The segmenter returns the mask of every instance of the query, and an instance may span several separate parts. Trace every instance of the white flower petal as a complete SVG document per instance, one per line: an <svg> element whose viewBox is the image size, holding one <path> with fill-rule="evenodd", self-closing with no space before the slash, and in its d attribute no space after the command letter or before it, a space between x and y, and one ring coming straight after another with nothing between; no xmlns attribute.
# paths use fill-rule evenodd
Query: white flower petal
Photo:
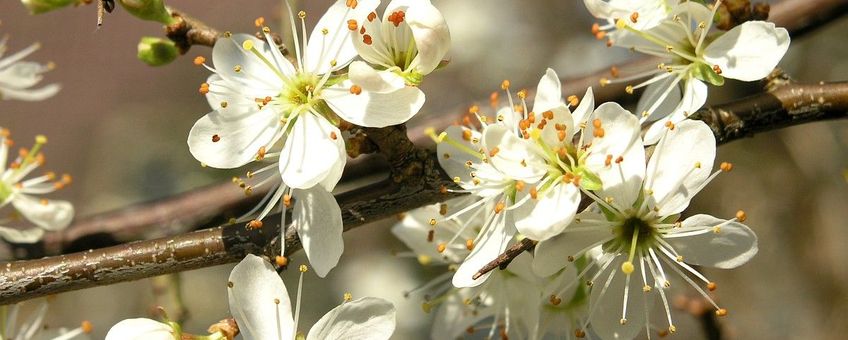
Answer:
<svg viewBox="0 0 848 340"><path fill-rule="evenodd" d="M255 255L248 254L241 262L234 267L229 277L228 299L231 313L238 324L242 336L247 340L282 339L291 339L294 332L294 324L291 309L291 303L284 283L270 263Z"/></svg>
<svg viewBox="0 0 848 340"><path fill-rule="evenodd" d="M340 156L339 148L344 149L341 132L324 118L310 113L299 115L289 133L279 158L279 167L281 175L285 184L292 188L305 189L310 188L326 179L331 172L337 167L338 163L345 164L346 158Z"/></svg>
<svg viewBox="0 0 848 340"><path fill-rule="evenodd" d="M313 29L308 41L307 48L303 57L305 70L315 74L322 74L332 71L341 69L348 65L357 54L356 50L351 39L351 33L347 25L348 20L355 20L361 23L368 13L375 10L380 0L359 0L355 9L348 9L346 0L337 0L324 14ZM330 65L335 60L335 66ZM327 34L322 33L326 29Z"/></svg>
<svg viewBox="0 0 848 340"><path fill-rule="evenodd" d="M771 72L782 58L789 46L790 38L787 30L783 28L776 28L774 23L761 21L748 21L732 29L711 42L705 49L703 53L704 59L713 64L719 66L722 72L720 76L746 81L752 81L764 78Z"/></svg>
<svg viewBox="0 0 848 340"><path fill-rule="evenodd" d="M413 3L408 9L406 13L405 20L410 28L417 47L418 53L411 64L421 73L425 75L433 71L440 63L450 48L451 44L451 36L446 22L439 10L428 2L422 1Z"/></svg>
<svg viewBox="0 0 848 340"><path fill-rule="evenodd" d="M533 107L533 112L540 113L562 105L562 97L561 84L557 74L553 69L548 68L545 75L542 76L537 87Z"/></svg>
<svg viewBox="0 0 848 340"><path fill-rule="evenodd" d="M270 47L262 40L248 34L234 34L230 37L220 37L215 44L212 55L216 73L229 82L241 88L255 98L263 98L267 96L277 96L283 87L283 81L263 60L250 51L244 50L242 45L246 41L251 40L255 48L268 60L274 60ZM289 64L285 65L276 65L283 74L293 74L295 69Z"/></svg>
<svg viewBox="0 0 848 340"><path fill-rule="evenodd" d="M74 210L73 206L70 202L59 200L49 200L45 205L40 201L23 194L16 194L12 200L12 203L16 210L24 216L28 220L40 227L48 231L56 231L66 228L70 223L74 216Z"/></svg>
<svg viewBox="0 0 848 340"><path fill-rule="evenodd" d="M690 201L710 175L715 157L716 147L714 135L708 126L701 121L691 120L683 120L660 141L648 163L645 189L653 191L652 197L658 209L657 214L661 216L667 216L678 213L687 207Z"/></svg>
<svg viewBox="0 0 848 340"><path fill-rule="evenodd" d="M484 129L482 143L489 153L489 160L491 165L513 179L522 180L529 183L536 182L545 174L547 167L543 159L534 151L529 141L518 137L509 128L499 125L489 125Z"/></svg>
<svg viewBox="0 0 848 340"><path fill-rule="evenodd" d="M14 64L6 68L0 68L0 88L25 89L34 86L43 79L42 73L47 71L51 68L36 62L22 61Z"/></svg>
<svg viewBox="0 0 848 340"><path fill-rule="evenodd" d="M350 87L354 84L349 80L324 90L324 97L326 102L340 117L353 124L369 127L384 127L404 123L418 112L425 102L425 94L417 87L407 86L393 92L381 93L370 92L363 89L361 93L357 95L350 92Z"/></svg>
<svg viewBox="0 0 848 340"><path fill-rule="evenodd" d="M470 174L473 170L467 166L467 162L471 162L471 164L480 164L482 155L477 150L481 149L480 141L482 136L479 132L463 126L453 125L445 129L446 138L452 142L444 141L437 144L437 151L439 164L452 179L460 178L458 182L463 188L469 189L473 186L472 179Z"/></svg>
<svg viewBox="0 0 848 340"><path fill-rule="evenodd" d="M536 116L536 122L540 122L544 117L546 111L550 111L553 116L553 119L546 119L547 123L543 127L541 135L542 140L551 148L564 143L571 143L571 139L578 129L575 125L576 119L575 121L570 111L566 105L561 103L556 106L541 112L535 112ZM559 132L556 128L557 125L565 125L566 132L561 141ZM538 128L537 124L532 128Z"/></svg>
<svg viewBox="0 0 848 340"><path fill-rule="evenodd" d="M453 294L448 294L436 312L435 315L431 332L430 339L436 340L449 339L455 339L464 335L468 327L476 325L479 322L493 316L499 310L490 304L482 304L479 306L469 306L464 303L465 300L476 296L477 290L473 289L459 289Z"/></svg>
<svg viewBox="0 0 848 340"><path fill-rule="evenodd" d="M339 339L354 340L372 340L389 339L394 331L396 320L396 310L392 303L383 299L370 297L366 297L344 303L327 313L312 327L307 336L307 340Z"/></svg>
<svg viewBox="0 0 848 340"><path fill-rule="evenodd" d="M675 84L677 81L675 76L671 74L664 74L656 77L663 77L663 79L654 82L647 86L643 94L640 96L635 113L641 120L649 122L655 121L664 117L671 115L680 104L682 95L681 94L680 87ZM663 98L659 104L656 102ZM663 96L666 91L668 91L664 98ZM647 117L642 116L647 112ZM654 141L658 140L658 136ZM650 109L655 106L655 109Z"/></svg>
<svg viewBox="0 0 848 340"><path fill-rule="evenodd" d="M12 243L22 243L29 244L37 242L42 239L44 233L44 229L39 228L35 227L27 229L19 229L0 226L0 238Z"/></svg>
<svg viewBox="0 0 848 340"><path fill-rule="evenodd" d="M222 113L218 111L213 111L198 120L191 129L187 142L191 153L197 160L211 167L218 168L236 168L255 160L260 147L267 147L281 128L280 124L279 115L273 107L267 106L263 109L236 115ZM217 142L213 141L215 134L219 138Z"/></svg>
<svg viewBox="0 0 848 340"><path fill-rule="evenodd" d="M344 249L344 243L342 238L343 226L340 208L333 195L328 192L321 187L317 186L306 190L298 189L292 190L295 201L293 209L293 221L296 227L305 252L314 270L319 277L325 277L330 270L336 266Z"/></svg>
<svg viewBox="0 0 848 340"><path fill-rule="evenodd" d="M623 326L621 322L626 280L626 275L620 270L622 262L626 260L626 256L618 256L602 275L597 278L591 290L590 305L597 305L596 309L592 315L590 322L595 333L602 339L634 339L645 326L645 307L647 299L648 306L652 306L653 296L649 293L643 292L643 283L639 273L641 269L637 267L631 275L627 303L627 313L624 317L628 320ZM614 272L614 277L602 296L601 294L610 274ZM640 265L637 261L635 265Z"/></svg>
<svg viewBox="0 0 848 340"><path fill-rule="evenodd" d="M382 22L375 12L373 16L369 15L362 21L358 30L351 35L355 49L362 58L369 63L387 68L393 67L395 63L388 48L386 39L382 34Z"/></svg>
<svg viewBox="0 0 848 340"><path fill-rule="evenodd" d="M474 247L470 254L458 268L452 279L453 285L460 288L465 287L473 287L478 286L486 281L492 272L487 273L474 280L473 277L484 265L493 260L505 250L515 233L515 229L512 225L511 217L508 215L503 217L497 216L495 218L501 218L479 235Z"/></svg>
<svg viewBox="0 0 848 340"><path fill-rule="evenodd" d="M604 240L612 236L611 230L602 228L595 228L592 230L585 230L570 232L568 228L579 228L582 226L578 223L572 223L563 233L547 240L538 243L534 251L533 266L533 272L542 277L547 277L554 274L569 264L568 260L569 256L576 257L583 254L577 253L596 243ZM594 214L581 213L577 216L592 216L595 218L601 217Z"/></svg>
<svg viewBox="0 0 848 340"><path fill-rule="evenodd" d="M758 252L757 237L753 231L743 224L736 222L731 222L721 226L718 232L712 231L698 235L692 236L669 238L664 239L683 257L685 262L697 265L726 269L735 268L747 262ZM682 228L701 227L715 227L727 221L708 215L696 215L685 219L682 223Z"/></svg>
<svg viewBox="0 0 848 340"><path fill-rule="evenodd" d="M612 197L615 205L624 209L631 207L640 194L643 180L645 175L645 155L642 141L640 137L640 125L637 118L617 103L609 102L601 105L594 111L593 119L599 119L605 132L602 138L594 138L594 124L588 124L584 133L591 145L591 152L586 161L586 167L600 176L603 186L601 193L601 198ZM610 165L606 165L608 156L611 160ZM622 162L617 162L618 157L622 157Z"/></svg>
<svg viewBox="0 0 848 340"><path fill-rule="evenodd" d="M576 186L568 184L559 184L552 187L544 193L539 195L537 199L532 199L515 210L515 226L521 234L531 239L539 241L546 240L559 234L573 221L580 201L580 191Z"/></svg>
<svg viewBox="0 0 848 340"><path fill-rule="evenodd" d="M0 100L7 100L11 99L25 101L40 101L53 96L62 88L57 84L50 84L45 86L37 88L23 89L0 88Z"/></svg>
<svg viewBox="0 0 848 340"><path fill-rule="evenodd" d="M395 73L390 71L377 71L364 62L360 61L353 61L349 67L349 78L353 84L360 86L362 90L374 93L384 93L393 92L402 89L406 86L404 79Z"/></svg>
<svg viewBox="0 0 848 340"><path fill-rule="evenodd" d="M417 255L423 256L436 263L444 264L461 262L468 255L468 251L464 249L447 248L441 254L437 250L437 244L446 243L460 231L460 225L455 220L440 220L444 217L440 213L440 204L435 204L412 210L405 214L404 218L393 226L391 230L392 234L399 239ZM460 234L460 239L473 239L477 236L471 229L476 225L472 224ZM449 207L463 207L467 205L455 200L444 203ZM438 220L437 227L430 225L430 219ZM433 240L428 242L428 233L433 230ZM447 214L453 213L449 209Z"/></svg>
<svg viewBox="0 0 848 340"><path fill-rule="evenodd" d="M111 327L105 337L105 340L174 340L174 336L172 328L168 324L145 318L135 318L133 319L127 319L123 320Z"/></svg>

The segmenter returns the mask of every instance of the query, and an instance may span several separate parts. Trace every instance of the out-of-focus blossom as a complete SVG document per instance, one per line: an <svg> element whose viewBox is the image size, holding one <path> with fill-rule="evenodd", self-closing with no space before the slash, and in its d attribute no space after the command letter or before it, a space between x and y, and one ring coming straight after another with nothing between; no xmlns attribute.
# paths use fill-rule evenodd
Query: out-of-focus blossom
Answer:
<svg viewBox="0 0 848 340"><path fill-rule="evenodd" d="M74 329L60 328L52 328L45 326L44 321L49 307L47 299L39 299L35 308L26 315L22 315L22 304L0 306L0 312L3 318L0 323L0 339L31 340L87 340L91 338L87 335L93 331L93 325L88 321L81 322L80 326Z"/></svg>
<svg viewBox="0 0 848 340"><path fill-rule="evenodd" d="M23 243L34 243L41 239L45 231L54 231L61 230L69 225L74 216L74 209L70 202L59 200L52 200L36 197L62 188L71 183L71 177L66 174L60 177L52 172L47 172L42 175L28 179L24 179L44 163L45 158L41 151L42 146L47 143L47 138L41 135L36 136L34 145L31 149L21 148L6 169L6 162L10 155L10 147L14 144L7 129L0 128L0 208L11 206L15 212L0 220L0 237L10 242ZM25 225L18 227L9 224L19 224L20 216L36 226Z"/></svg>
<svg viewBox="0 0 848 340"><path fill-rule="evenodd" d="M3 57L8 48L6 44L9 37L5 37L0 40L0 100L9 100L38 101L46 99L56 94L60 89L59 84L51 84L39 87L35 87L43 78L42 74L53 69L56 66L52 63L42 64L24 60L28 56L40 48L40 43L35 43L24 49L10 55Z"/></svg>

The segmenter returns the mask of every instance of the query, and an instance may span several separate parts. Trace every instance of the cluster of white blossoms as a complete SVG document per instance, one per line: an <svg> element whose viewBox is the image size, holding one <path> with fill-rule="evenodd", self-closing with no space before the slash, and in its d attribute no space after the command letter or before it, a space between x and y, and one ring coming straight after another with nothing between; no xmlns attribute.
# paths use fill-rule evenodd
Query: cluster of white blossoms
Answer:
<svg viewBox="0 0 848 340"><path fill-rule="evenodd" d="M719 170L712 172L716 145L711 129L702 121L686 120L674 124L668 121L647 159L638 118L614 102L594 107L591 88L580 102L574 96L563 102L557 73L549 69L539 82L532 111L527 111L526 90L519 91L517 104L507 90L509 104L492 117L483 116L477 107L471 108L481 127L453 126L437 137L439 163L470 198L411 213L393 231L416 252L420 262L429 263L438 254L453 267L448 273L459 292L441 290L427 304L443 304L440 314L448 314L433 333L454 335L485 319L492 324L485 328L536 339L546 334L595 335L603 339L634 338L641 329L656 328L647 315L655 300L661 300L666 314L668 332L675 331L667 294L671 282L666 272L674 271L715 307L718 316L727 314L706 291L718 287L692 265L731 269L748 261L757 251L757 236L743 224L744 211L728 221L703 214L680 218L692 198L720 173L732 170L731 163L722 163ZM513 260L504 272L494 271L481 275L479 271L520 237L538 241L532 258L524 253ZM501 88L508 90L508 81Z"/></svg>
<svg viewBox="0 0 848 340"><path fill-rule="evenodd" d="M443 17L428 1L393 0L388 6L381 22L374 11L379 4L377 0L338 0L328 9L307 38L304 11L297 13L302 29L298 33L294 12L289 11L296 59L293 63L283 55L271 36L268 27L263 28L264 41L249 35L228 34L218 39L213 49L214 74L200 87L214 110L194 124L188 139L191 153L205 165L217 168L236 168L255 162L264 164L260 168L246 173L247 180L235 179L248 193L262 186L270 186L270 191L247 226L253 228L261 227L266 216L280 206L293 207L292 216L305 252L317 274L323 278L337 264L343 250L341 210L331 193L340 178L346 162L344 135L339 127L343 120L364 127L382 127L404 123L419 111L426 98L417 86L424 76L437 67L449 48L450 36ZM365 61L354 61L359 55Z"/></svg>
<svg viewBox="0 0 848 340"><path fill-rule="evenodd" d="M50 171L36 177L26 178L45 163L45 156L40 150L47 142L47 138L42 135L36 136L34 145L30 148L20 148L16 155L10 155L10 148L14 145L8 129L0 128L0 209L10 207L10 211L0 218L0 238L10 242L19 243L34 243L41 239L46 231L58 231L68 227L74 216L74 209L70 202L37 197L65 187L71 183L71 176L66 174L59 176L54 172ZM9 158L13 159L6 168L6 163Z"/></svg>
<svg viewBox="0 0 848 340"><path fill-rule="evenodd" d="M31 45L24 49L10 55L3 57L7 50L7 46L8 36L0 38L0 101L5 100L40 101L48 98L56 94L60 89L59 84L51 84L34 88L43 78L42 74L55 68L55 65L51 62L44 64L23 60L28 56L38 50L41 45L37 43Z"/></svg>
<svg viewBox="0 0 848 340"><path fill-rule="evenodd" d="M607 38L607 45L626 48L636 52L658 57L665 59L657 67L613 80L602 79L600 84L605 85L613 82L628 83L641 79L649 78L636 85L628 85L625 90L631 94L635 89L646 87L645 91L639 101L636 112L642 124L650 125L644 136L645 145L656 143L663 133L665 122L677 123L685 119L705 104L708 90L706 83L718 86L723 85L726 78L748 81L763 79L772 71L788 49L790 40L787 30L765 21L747 21L726 32L711 32L721 0L709 6L697 1L644 0L634 1L622 1L584 0L588 9L596 18L606 20L606 25L593 25L593 31L599 39Z"/></svg>

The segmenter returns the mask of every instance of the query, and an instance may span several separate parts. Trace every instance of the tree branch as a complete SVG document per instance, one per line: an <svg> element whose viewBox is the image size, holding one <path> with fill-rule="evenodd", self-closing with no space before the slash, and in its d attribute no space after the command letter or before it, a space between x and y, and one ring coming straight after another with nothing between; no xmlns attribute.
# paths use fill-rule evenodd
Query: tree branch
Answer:
<svg viewBox="0 0 848 340"><path fill-rule="evenodd" d="M0 279L0 304L7 304L46 295L205 267L238 261L247 253L263 254L272 257L279 253L278 226L246 231L244 224L235 224L168 238L135 242L118 246L34 260L6 263L4 275ZM719 145L760 132L813 121L848 117L848 82L815 85L791 84L728 104L704 108L693 116L705 120L714 130ZM412 147L410 142L398 140L404 131L402 125L382 131L388 140L396 141L400 145L382 144L377 145L399 169L416 169L407 175L394 174L391 179L337 195L342 210L345 230L408 210L445 200L456 195L444 189L455 185L440 169L434 152ZM286 254L291 254L301 248L293 225L288 227L286 235ZM508 256L492 267L498 267L512 259ZM267 219L278 220L279 215Z"/></svg>

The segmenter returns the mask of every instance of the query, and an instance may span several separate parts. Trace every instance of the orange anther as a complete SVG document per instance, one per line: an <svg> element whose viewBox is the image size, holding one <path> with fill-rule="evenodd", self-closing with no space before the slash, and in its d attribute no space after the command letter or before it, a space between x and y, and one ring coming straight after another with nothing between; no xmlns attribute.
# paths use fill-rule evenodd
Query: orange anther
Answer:
<svg viewBox="0 0 848 340"><path fill-rule="evenodd" d="M554 117L554 113L551 111L549 110L542 113L542 116L546 119L552 120Z"/></svg>
<svg viewBox="0 0 848 340"><path fill-rule="evenodd" d="M264 146L262 146L258 149L256 159L259 160L265 159L264 158L266 154L266 147Z"/></svg>
<svg viewBox="0 0 848 340"><path fill-rule="evenodd" d="M707 285L708 290L711 291L715 291L717 288L717 284L714 282L709 282Z"/></svg>
<svg viewBox="0 0 848 340"><path fill-rule="evenodd" d="M743 222L747 219L747 215L746 214L743 210L739 210L738 212L737 210L736 217L737 221L742 222Z"/></svg>
<svg viewBox="0 0 848 340"><path fill-rule="evenodd" d="M570 95L567 99L568 102L570 106L576 106L579 104L579 100L577 96L573 95Z"/></svg>
<svg viewBox="0 0 848 340"><path fill-rule="evenodd" d="M469 107L468 112L472 114L477 114L479 111L479 106L475 105L471 105L473 106Z"/></svg>
<svg viewBox="0 0 848 340"><path fill-rule="evenodd" d="M510 86L510 81L508 80L503 80L501 84L501 89L503 90L507 90Z"/></svg>
<svg viewBox="0 0 848 340"><path fill-rule="evenodd" d="M261 27L263 26L265 22L265 18L263 17L259 17L254 20L254 25L257 27Z"/></svg>
<svg viewBox="0 0 848 340"><path fill-rule="evenodd" d="M633 12L629 17L631 22L633 23L637 23L639 15L638 12Z"/></svg>
<svg viewBox="0 0 848 340"><path fill-rule="evenodd" d="M441 243L437 245L437 252L442 253L446 250L446 245L445 243Z"/></svg>
<svg viewBox="0 0 848 340"><path fill-rule="evenodd" d="M287 194L283 195L283 201L284 205L286 208L291 207L291 196L290 194Z"/></svg>
<svg viewBox="0 0 848 340"><path fill-rule="evenodd" d="M733 164L728 162L722 162L720 165L720 169L725 172L729 172L732 170L733 166Z"/></svg>
<svg viewBox="0 0 848 340"><path fill-rule="evenodd" d="M623 162L623 156L620 156L616 158L615 161L616 164L621 164L619 163Z"/></svg>
<svg viewBox="0 0 848 340"><path fill-rule="evenodd" d="M370 23L371 22L376 19L377 15L375 12L372 12L368 14L367 19Z"/></svg>
<svg viewBox="0 0 848 340"><path fill-rule="evenodd" d="M358 29L358 25L356 20L354 19L350 19L347 21L348 29L352 31L356 31Z"/></svg>
<svg viewBox="0 0 848 340"><path fill-rule="evenodd" d="M607 156L606 154L605 165L606 166L610 166L612 161L612 157L614 157L610 154L608 154Z"/></svg>
<svg viewBox="0 0 848 340"><path fill-rule="evenodd" d="M595 128L593 132L593 136L597 138L601 138L604 137L605 133L605 130L602 128Z"/></svg>
<svg viewBox="0 0 848 340"><path fill-rule="evenodd" d="M505 207L505 203L501 201L497 203L494 209L495 213L499 213L503 211Z"/></svg>
<svg viewBox="0 0 848 340"><path fill-rule="evenodd" d="M496 148L491 149L489 153L489 157L493 157L499 152L499 148L498 147L494 147Z"/></svg>
<svg viewBox="0 0 848 340"><path fill-rule="evenodd" d="M194 65L200 66L201 65L205 63L206 59L205 57L201 56L196 56L193 61Z"/></svg>
<svg viewBox="0 0 848 340"><path fill-rule="evenodd" d="M338 137L335 131L331 131L330 136L329 134L330 139L335 140L338 138Z"/></svg>
<svg viewBox="0 0 848 340"><path fill-rule="evenodd" d="M365 43L367 45L371 45L373 42L372 37L370 35L366 34L364 35L363 36L363 43Z"/></svg>
<svg viewBox="0 0 848 340"><path fill-rule="evenodd" d="M592 121L593 127L597 129L602 127L602 123L601 120L596 118Z"/></svg>
<svg viewBox="0 0 848 340"><path fill-rule="evenodd" d="M463 129L462 136L463 140L470 141L472 136L472 134L471 130L469 130L465 129L464 131Z"/></svg>
<svg viewBox="0 0 848 340"><path fill-rule="evenodd" d="M566 131L564 130L558 130L557 133L558 140L562 142L566 137Z"/></svg>
<svg viewBox="0 0 848 340"><path fill-rule="evenodd" d="M287 265L288 263L288 258L283 256L276 256L275 259L275 264L279 267L283 267Z"/></svg>
<svg viewBox="0 0 848 340"><path fill-rule="evenodd" d="M722 71L719 65L714 65L712 69L718 75L722 74Z"/></svg>
<svg viewBox="0 0 848 340"><path fill-rule="evenodd" d="M262 221L254 219L248 222L247 227L249 229L255 229L262 228L264 224L263 223Z"/></svg>
<svg viewBox="0 0 848 340"><path fill-rule="evenodd" d="M523 181L519 180L515 182L515 189L518 191L523 191L525 187L526 183Z"/></svg>
<svg viewBox="0 0 848 340"><path fill-rule="evenodd" d="M474 240L472 239L467 239L466 242L466 249L470 251L473 250L474 246Z"/></svg>
<svg viewBox="0 0 848 340"><path fill-rule="evenodd" d="M352 85L349 90L351 94L353 94L358 95L362 93L362 89L360 86L356 85Z"/></svg>
<svg viewBox="0 0 848 340"><path fill-rule="evenodd" d="M435 233L435 230L429 230L426 238L427 242L433 242Z"/></svg>
<svg viewBox="0 0 848 340"><path fill-rule="evenodd" d="M727 310L723 308L719 308L721 309L716 310L715 314L720 317L726 316L728 312L727 311Z"/></svg>
<svg viewBox="0 0 848 340"><path fill-rule="evenodd" d="M620 74L620 73L619 69L615 66L612 66L610 69L610 73L613 78L618 78Z"/></svg>
<svg viewBox="0 0 848 340"><path fill-rule="evenodd" d="M91 322L86 320L84 321L82 321L81 325L80 329L81 327L82 332L86 334L90 334L93 330L93 326Z"/></svg>
<svg viewBox="0 0 848 340"><path fill-rule="evenodd" d="M352 9L354 9L357 7L358 3L358 1L356 0L347 0L346 2L346 6Z"/></svg>
<svg viewBox="0 0 848 340"><path fill-rule="evenodd" d="M596 33L600 32L600 25L597 23L593 23L591 27L591 31L593 35L598 34Z"/></svg>

